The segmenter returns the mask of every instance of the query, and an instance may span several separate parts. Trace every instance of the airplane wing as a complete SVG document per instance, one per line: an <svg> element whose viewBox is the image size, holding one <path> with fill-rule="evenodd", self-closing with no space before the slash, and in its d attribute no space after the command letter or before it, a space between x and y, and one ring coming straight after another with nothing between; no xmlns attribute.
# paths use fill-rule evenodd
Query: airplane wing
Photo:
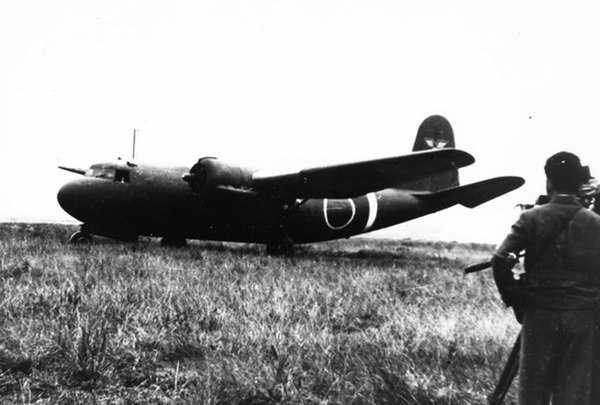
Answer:
<svg viewBox="0 0 600 405"><path fill-rule="evenodd" d="M447 148L436 150L429 150L396 157L307 169L294 173L272 176L261 176L260 173L254 173L252 181L252 189L261 192L298 198L351 198L371 192L395 186L402 183L455 168L460 168L471 164L475 161L472 155L460 150Z"/></svg>
<svg viewBox="0 0 600 405"><path fill-rule="evenodd" d="M518 188L526 182L522 177L505 176L485 180L470 184L437 192L429 193L422 193L416 192L412 194L417 196L422 199L439 201L445 204L460 204L469 208L473 208L483 203L493 199Z"/></svg>

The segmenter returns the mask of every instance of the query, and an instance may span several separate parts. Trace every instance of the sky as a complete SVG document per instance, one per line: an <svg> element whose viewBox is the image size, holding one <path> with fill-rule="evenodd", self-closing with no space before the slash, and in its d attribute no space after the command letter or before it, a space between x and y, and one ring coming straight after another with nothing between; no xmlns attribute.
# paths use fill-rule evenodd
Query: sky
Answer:
<svg viewBox="0 0 600 405"><path fill-rule="evenodd" d="M498 243L519 214L516 203L531 202L544 191L543 163L551 154L564 149L578 154L594 173L600 172L597 162L600 59L596 48L600 30L594 2L428 0L424 1L312 0L293 1L89 0L28 0L0 2L0 220L73 221L56 203L56 190L77 175L56 169L60 165L88 168L94 162L132 157L132 131L137 128L136 162L190 166L203 156L215 156L227 162L260 169L284 172L303 168L410 153L418 125L430 114L443 114L453 125L457 147L475 155L476 163L460 171L463 184L495 176L519 175L528 181L522 188L472 210L460 206L375 233L389 237Z"/></svg>

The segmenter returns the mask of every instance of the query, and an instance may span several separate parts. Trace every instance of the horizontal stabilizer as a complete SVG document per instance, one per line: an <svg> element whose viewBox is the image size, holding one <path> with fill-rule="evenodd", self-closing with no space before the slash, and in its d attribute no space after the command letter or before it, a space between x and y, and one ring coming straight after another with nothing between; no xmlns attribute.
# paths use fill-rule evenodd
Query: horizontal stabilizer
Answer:
<svg viewBox="0 0 600 405"><path fill-rule="evenodd" d="M470 184L433 193L413 193L420 198L434 200L445 206L450 206L456 204L460 204L469 208L473 208L479 205L518 188L525 183L524 179L520 177L508 176L490 179Z"/></svg>
<svg viewBox="0 0 600 405"><path fill-rule="evenodd" d="M252 189L261 192L276 195L284 195L296 198L351 198L387 188L394 187L405 182L415 180L451 169L463 167L474 163L474 158L466 152L455 149L441 149L418 152L402 156L323 167L306 169L295 173L272 176L265 176L255 173L252 182Z"/></svg>

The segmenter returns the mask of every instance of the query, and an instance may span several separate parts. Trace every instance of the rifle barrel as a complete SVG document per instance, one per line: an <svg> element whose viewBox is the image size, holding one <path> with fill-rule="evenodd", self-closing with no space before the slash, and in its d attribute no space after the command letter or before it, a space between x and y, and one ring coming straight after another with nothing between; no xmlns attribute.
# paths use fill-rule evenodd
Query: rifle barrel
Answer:
<svg viewBox="0 0 600 405"><path fill-rule="evenodd" d="M464 270L464 274L468 274L479 271L484 270L491 267L491 261L489 260L487 261L482 262L466 267Z"/></svg>
<svg viewBox="0 0 600 405"><path fill-rule="evenodd" d="M479 271L484 270L491 267L492 265L490 260L478 263L469 266L464 269L464 274L467 274ZM522 258L525 256L525 252L523 251L518 254L514 254L512 253L510 254L515 256L512 258L510 258L511 262L511 265L515 265L519 261L518 259Z"/></svg>

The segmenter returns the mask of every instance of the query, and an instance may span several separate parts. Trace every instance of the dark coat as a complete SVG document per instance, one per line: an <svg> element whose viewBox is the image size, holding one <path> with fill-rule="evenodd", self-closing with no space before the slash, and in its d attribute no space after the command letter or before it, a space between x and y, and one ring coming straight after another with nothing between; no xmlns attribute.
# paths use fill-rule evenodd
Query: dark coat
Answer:
<svg viewBox="0 0 600 405"><path fill-rule="evenodd" d="M596 309L600 303L600 216L582 207L573 195L559 195L554 197L548 203L523 212L509 234L496 250L492 263L496 282L503 298L507 304L533 305L557 309ZM526 286L518 286L513 279L509 259L509 253L517 254L525 249Z"/></svg>
<svg viewBox="0 0 600 405"><path fill-rule="evenodd" d="M505 304L514 307L518 320L523 323L519 379L519 404L547 404L551 396L556 404L600 404L600 339L600 231L600 216L581 206L574 196L559 195L553 197L548 203L523 212L509 234L496 250L492 263L495 280ZM511 258L525 250L525 280L515 281L511 270L514 263Z"/></svg>

